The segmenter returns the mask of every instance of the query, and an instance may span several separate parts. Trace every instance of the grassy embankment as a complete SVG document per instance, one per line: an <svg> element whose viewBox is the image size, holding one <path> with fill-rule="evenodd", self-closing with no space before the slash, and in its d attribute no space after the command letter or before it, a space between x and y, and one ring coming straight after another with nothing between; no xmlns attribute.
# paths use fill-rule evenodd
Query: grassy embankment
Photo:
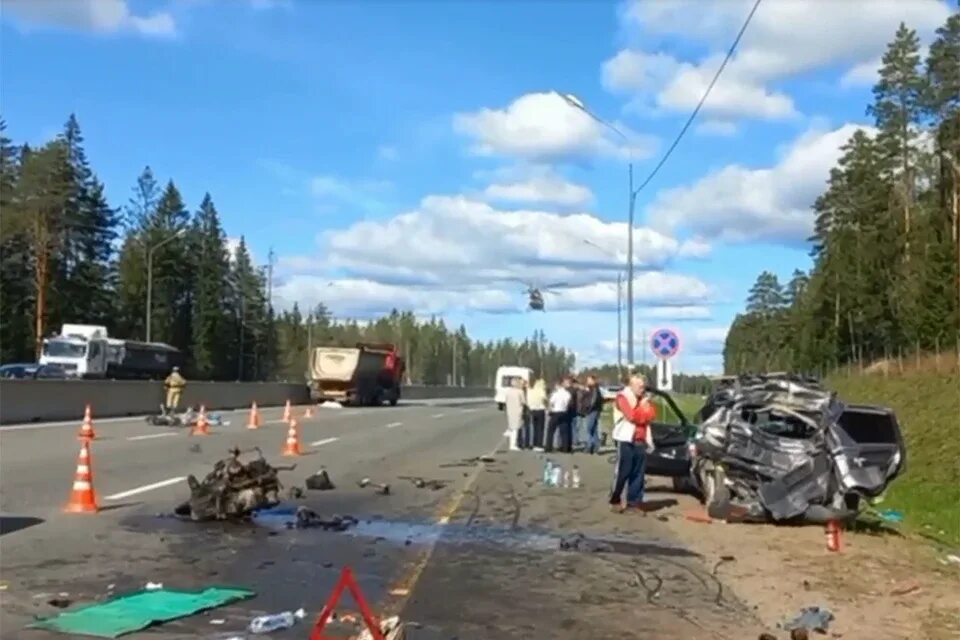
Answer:
<svg viewBox="0 0 960 640"><path fill-rule="evenodd" d="M881 374L832 376L826 383L846 402L870 403L889 407L896 412L906 444L906 470L888 488L878 509L890 508L902 511L907 528L952 545L960 546L960 373L923 370L885 377Z"/></svg>

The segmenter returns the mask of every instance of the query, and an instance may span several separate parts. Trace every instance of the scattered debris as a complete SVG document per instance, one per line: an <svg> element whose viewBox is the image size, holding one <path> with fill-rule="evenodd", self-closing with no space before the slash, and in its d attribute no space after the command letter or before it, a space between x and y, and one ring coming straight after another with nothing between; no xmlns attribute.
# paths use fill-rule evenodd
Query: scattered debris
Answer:
<svg viewBox="0 0 960 640"><path fill-rule="evenodd" d="M559 541L559 549L565 551L576 551L590 553L610 553L614 551L613 546L607 543L587 538L584 534L578 532L567 536L561 537Z"/></svg>
<svg viewBox="0 0 960 640"><path fill-rule="evenodd" d="M390 484L385 484L375 483L369 478L365 477L358 482L358 486L362 488L369 486L371 486L377 489L377 493L384 495L388 495L390 492Z"/></svg>
<svg viewBox="0 0 960 640"><path fill-rule="evenodd" d="M150 591L163 589L163 583L148 582L144 587L144 589Z"/></svg>
<svg viewBox="0 0 960 640"><path fill-rule="evenodd" d="M285 467L274 467L267 463L258 447L254 449L260 456L245 465L239 460L240 450L236 448L231 451L231 456L217 462L212 470L201 483L191 474L187 479L191 494L190 499L175 510L178 515L188 515L193 521L220 520L246 517L256 509L279 504L279 493L282 487L278 477L278 470L294 470L296 465Z"/></svg>
<svg viewBox="0 0 960 640"><path fill-rule="evenodd" d="M764 632L766 633L760 633L758 640L777 640L776 636L772 634Z"/></svg>
<svg viewBox="0 0 960 640"><path fill-rule="evenodd" d="M335 489L335 486L332 482L327 471L324 469L321 470L308 477L305 482L306 487L310 490L331 490Z"/></svg>
<svg viewBox="0 0 960 640"><path fill-rule="evenodd" d="M72 604L72 600L68 598L64 597L56 597L47 601L47 605L48 604L57 608L67 608Z"/></svg>
<svg viewBox="0 0 960 640"><path fill-rule="evenodd" d="M296 486L291 486L288 490L288 499L293 500L301 499L304 497L305 493L304 489L300 487Z"/></svg>
<svg viewBox="0 0 960 640"><path fill-rule="evenodd" d="M829 610L814 606L802 609L799 615L792 620L783 625L784 630L812 630L821 633L826 633L830 622L834 620L834 616Z"/></svg>
<svg viewBox="0 0 960 640"><path fill-rule="evenodd" d="M402 640L405 636L405 624L400 623L399 616L393 616L380 621L380 631L386 640ZM373 640L373 636L369 629L364 628L362 632L358 635L358 640Z"/></svg>
<svg viewBox="0 0 960 640"><path fill-rule="evenodd" d="M960 556L959 556L952 554L948 554L946 557L946 561L950 563L959 564L960 564Z"/></svg>
<svg viewBox="0 0 960 640"><path fill-rule="evenodd" d="M780 375L739 377L734 383L719 389L707 400L708 417L702 424L695 442L694 475L703 484L712 484L707 512L713 517L733 522L783 521L797 519L823 524L829 520L849 520L857 515L858 498L879 495L901 470L905 452L895 414L873 406L845 405L834 393L807 379Z"/></svg>
<svg viewBox="0 0 960 640"><path fill-rule="evenodd" d="M210 620L209 623L215 625L221 625L225 624L226 620L224 619L216 618Z"/></svg>
<svg viewBox="0 0 960 640"><path fill-rule="evenodd" d="M877 516L883 520L888 522L901 523L904 518L904 514L899 511L891 509L887 509L885 510L877 512Z"/></svg>
<svg viewBox="0 0 960 640"><path fill-rule="evenodd" d="M318 405L323 408L334 409L342 409L343 407L342 403L336 401L332 401L328 400Z"/></svg>
<svg viewBox="0 0 960 640"><path fill-rule="evenodd" d="M273 614L255 617L250 623L248 629L251 633L258 634L262 634L293 627L299 620L304 618L306 614L304 609L301 608L294 612L287 611L277 614Z"/></svg>
<svg viewBox="0 0 960 640"><path fill-rule="evenodd" d="M901 583L893 588L890 592L890 596L902 596L911 594L918 591L922 588L916 580L911 580L904 583Z"/></svg>
<svg viewBox="0 0 960 640"><path fill-rule="evenodd" d="M401 476L400 479L410 480L416 488L422 489L426 488L434 491L442 489L446 487L449 481L441 480L430 480L419 477L415 477Z"/></svg>

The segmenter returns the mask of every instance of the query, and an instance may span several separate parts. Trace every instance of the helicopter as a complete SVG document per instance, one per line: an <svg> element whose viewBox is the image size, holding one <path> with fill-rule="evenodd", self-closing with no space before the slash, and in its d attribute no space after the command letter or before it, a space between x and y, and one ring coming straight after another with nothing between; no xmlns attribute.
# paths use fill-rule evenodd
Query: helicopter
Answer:
<svg viewBox="0 0 960 640"><path fill-rule="evenodd" d="M531 283L520 281L527 285L526 293L528 296L528 309L535 311L545 311L545 304L542 292L554 293L559 295L560 292L554 290L553 288L569 286L565 283L556 283L541 287L536 287Z"/></svg>

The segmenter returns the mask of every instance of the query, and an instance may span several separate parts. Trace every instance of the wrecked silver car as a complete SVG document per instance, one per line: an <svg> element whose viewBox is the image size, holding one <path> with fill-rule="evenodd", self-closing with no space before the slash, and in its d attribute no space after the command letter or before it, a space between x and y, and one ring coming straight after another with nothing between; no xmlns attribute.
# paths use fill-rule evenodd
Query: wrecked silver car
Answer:
<svg viewBox="0 0 960 640"><path fill-rule="evenodd" d="M241 450L234 449L229 457L218 461L211 472L201 481L191 474L187 479L190 492L190 499L175 509L177 515L188 516L194 521L237 519L246 517L254 510L278 505L281 488L278 471L295 469L295 464L288 467L275 467L267 463L258 448L259 457L247 463L240 462Z"/></svg>
<svg viewBox="0 0 960 640"><path fill-rule="evenodd" d="M704 496L709 516L730 521L801 521L820 523L832 520L849 520L857 515L862 497L877 497L904 468L905 450L896 416L891 410L874 406L846 404L814 380L780 374L757 376L742 376L717 389L700 412L701 423L691 448L691 475Z"/></svg>

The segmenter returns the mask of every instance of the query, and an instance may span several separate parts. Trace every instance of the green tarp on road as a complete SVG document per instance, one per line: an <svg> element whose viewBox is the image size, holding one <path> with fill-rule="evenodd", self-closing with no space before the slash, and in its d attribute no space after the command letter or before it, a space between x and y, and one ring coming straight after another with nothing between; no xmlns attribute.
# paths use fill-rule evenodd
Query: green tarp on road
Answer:
<svg viewBox="0 0 960 640"><path fill-rule="evenodd" d="M170 590L166 589L143 591L118 597L106 602L85 607L30 624L29 628L45 629L70 634L112 638L143 629L151 625L185 617L209 609L254 596L255 592L246 589L211 587L198 592Z"/></svg>

